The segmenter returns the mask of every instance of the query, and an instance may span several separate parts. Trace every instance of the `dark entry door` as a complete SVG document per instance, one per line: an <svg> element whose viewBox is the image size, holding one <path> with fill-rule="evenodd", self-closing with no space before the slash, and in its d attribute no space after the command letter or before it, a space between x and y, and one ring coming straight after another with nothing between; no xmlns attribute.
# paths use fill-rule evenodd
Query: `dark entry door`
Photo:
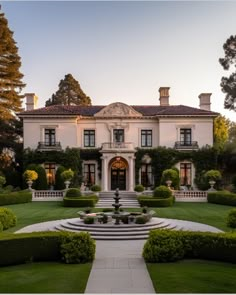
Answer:
<svg viewBox="0 0 236 295"><path fill-rule="evenodd" d="M116 190L114 189L119 188L121 190L126 190L126 169L124 168L118 168L116 169L112 168L111 171L111 190Z"/></svg>

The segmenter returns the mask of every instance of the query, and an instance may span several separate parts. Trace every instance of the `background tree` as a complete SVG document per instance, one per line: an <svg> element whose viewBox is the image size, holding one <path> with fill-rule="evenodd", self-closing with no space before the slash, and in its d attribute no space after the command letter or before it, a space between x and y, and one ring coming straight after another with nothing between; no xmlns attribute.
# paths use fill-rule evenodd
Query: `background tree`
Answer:
<svg viewBox="0 0 236 295"><path fill-rule="evenodd" d="M56 93L52 95L50 99L46 101L45 106L56 105L91 105L91 100L83 91L80 86L79 82L76 80L74 78L71 74L67 74L64 79L60 81L59 86L59 88Z"/></svg>
<svg viewBox="0 0 236 295"><path fill-rule="evenodd" d="M236 71L235 71L228 77L222 77L221 82L221 87L223 92L226 93L225 101L223 106L227 109L236 111ZM232 65L236 68L236 34L235 36L231 36L228 38L223 46L225 57L219 59L220 64L222 65L225 70L230 70L230 69Z"/></svg>
<svg viewBox="0 0 236 295"><path fill-rule="evenodd" d="M230 122L229 131L229 139L228 137L229 142L234 142L236 145L236 122Z"/></svg>
<svg viewBox="0 0 236 295"><path fill-rule="evenodd" d="M229 134L228 133L230 122L230 120L221 115L220 115L214 119L214 147L220 150L222 150L224 147L228 139Z"/></svg>

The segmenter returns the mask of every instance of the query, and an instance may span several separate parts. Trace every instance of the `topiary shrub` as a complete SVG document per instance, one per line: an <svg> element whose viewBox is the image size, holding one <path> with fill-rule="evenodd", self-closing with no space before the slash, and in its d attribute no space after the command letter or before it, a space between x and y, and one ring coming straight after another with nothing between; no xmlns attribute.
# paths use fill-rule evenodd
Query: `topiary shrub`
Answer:
<svg viewBox="0 0 236 295"><path fill-rule="evenodd" d="M203 176L205 180L208 185L208 187L210 187L209 182L210 181L212 180L215 181L215 185L214 186L218 189L220 188L220 184L222 177L220 171L216 170L210 170L206 172Z"/></svg>
<svg viewBox="0 0 236 295"><path fill-rule="evenodd" d="M82 263L91 262L94 260L95 256L95 250L96 248L95 241L93 240L88 232L81 232L77 234L65 233L62 239L61 250L62 260L66 263Z"/></svg>
<svg viewBox="0 0 236 295"><path fill-rule="evenodd" d="M68 198L76 198L81 197L81 193L80 189L76 188L71 188L66 191L66 195L64 195Z"/></svg>
<svg viewBox="0 0 236 295"><path fill-rule="evenodd" d="M65 189L65 186L63 178L61 176L62 173L66 170L64 166L59 166L56 171L55 178L55 189L57 190L61 190Z"/></svg>
<svg viewBox="0 0 236 295"><path fill-rule="evenodd" d="M219 204L224 205L236 206L236 194L228 192L229 191L217 191L215 192L209 192L207 195L207 199L209 203Z"/></svg>
<svg viewBox="0 0 236 295"><path fill-rule="evenodd" d="M161 179L161 183L162 185L166 185L166 181L169 180L173 181L172 182L171 186L175 188L176 189L180 188L179 187L180 179L178 170L177 168L175 169L167 169L163 171Z"/></svg>
<svg viewBox="0 0 236 295"><path fill-rule="evenodd" d="M227 226L231 227L232 228L236 228L236 209L232 209L232 211L231 209L227 217Z"/></svg>
<svg viewBox="0 0 236 295"><path fill-rule="evenodd" d="M101 191L101 186L99 185L95 185L97 184L91 186L91 191L97 192Z"/></svg>
<svg viewBox="0 0 236 295"><path fill-rule="evenodd" d="M144 186L142 184L138 184L134 187L134 191L139 192L143 192L144 190Z"/></svg>
<svg viewBox="0 0 236 295"><path fill-rule="evenodd" d="M172 195L172 191L171 193L170 189L165 186L162 185L154 189L153 193L153 197L161 199L165 199L171 197Z"/></svg>
<svg viewBox="0 0 236 295"><path fill-rule="evenodd" d="M94 224L95 222L95 217L93 216L88 216L84 218L84 223L87 224Z"/></svg>
<svg viewBox="0 0 236 295"><path fill-rule="evenodd" d="M4 231L3 230L3 226L1 222L0 223L0 232Z"/></svg>
<svg viewBox="0 0 236 295"><path fill-rule="evenodd" d="M11 209L5 208L0 208L0 223L2 224L3 230L5 230L16 225L17 220L15 215Z"/></svg>
<svg viewBox="0 0 236 295"><path fill-rule="evenodd" d="M32 170L26 170L23 174L23 178L27 181L35 181L38 177L38 175L36 171Z"/></svg>
<svg viewBox="0 0 236 295"><path fill-rule="evenodd" d="M65 181L71 181L74 176L74 172L70 169L63 171L61 174L62 179Z"/></svg>
<svg viewBox="0 0 236 295"><path fill-rule="evenodd" d="M141 216L137 216L135 222L137 224L145 224L147 222L147 218L145 216L139 215Z"/></svg>

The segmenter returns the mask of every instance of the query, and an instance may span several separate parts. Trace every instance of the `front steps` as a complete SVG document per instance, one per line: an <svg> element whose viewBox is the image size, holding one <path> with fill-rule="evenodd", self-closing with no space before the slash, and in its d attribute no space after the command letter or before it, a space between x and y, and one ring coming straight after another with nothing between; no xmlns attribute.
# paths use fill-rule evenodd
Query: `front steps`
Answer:
<svg viewBox="0 0 236 295"><path fill-rule="evenodd" d="M173 223L160 218L152 218L151 221L145 224L125 224L115 225L114 222L105 224L85 224L82 220L78 219L70 221L70 220L65 221L61 221L59 225L55 226L55 230L61 230L73 232L78 232L85 231L90 233L91 237L97 240L133 240L148 239L149 231L153 229L172 229L179 230L183 229L179 227Z"/></svg>
<svg viewBox="0 0 236 295"><path fill-rule="evenodd" d="M119 194L120 198L119 203L123 205L119 208L140 208L140 206L137 200L136 193L134 192L119 191ZM115 208L111 205L115 203L114 197L115 197L114 193L116 193L113 191L111 192L103 192L99 193L99 200L95 207L98 208Z"/></svg>

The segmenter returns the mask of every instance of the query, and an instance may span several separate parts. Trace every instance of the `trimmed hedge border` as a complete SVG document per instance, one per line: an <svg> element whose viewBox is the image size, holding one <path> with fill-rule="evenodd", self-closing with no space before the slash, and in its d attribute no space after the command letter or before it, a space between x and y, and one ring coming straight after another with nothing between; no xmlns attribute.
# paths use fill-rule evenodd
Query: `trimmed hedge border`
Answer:
<svg viewBox="0 0 236 295"><path fill-rule="evenodd" d="M98 201L98 197L95 195L89 195L91 196L83 197L74 197L68 198L70 197L64 197L63 200L63 206L66 207L94 207L97 201Z"/></svg>
<svg viewBox="0 0 236 295"><path fill-rule="evenodd" d="M20 191L18 192L6 193L0 194L0 206L4 205L17 204L23 203L27 203L32 201L32 193L30 192L24 191Z"/></svg>
<svg viewBox="0 0 236 295"><path fill-rule="evenodd" d="M215 192L209 192L207 196L207 199L209 203L219 204L232 206L236 206L236 194L234 193L227 192L223 191L219 191Z"/></svg>
<svg viewBox="0 0 236 295"><path fill-rule="evenodd" d="M175 200L176 199L172 196L168 198L163 199L159 199L154 197L146 196L139 196L137 199L141 207L145 206L150 207L168 207L172 206Z"/></svg>
<svg viewBox="0 0 236 295"><path fill-rule="evenodd" d="M71 253L67 248L68 243L70 244L70 248L79 243L83 249L83 253L82 254L84 262L91 261L91 257L95 258L94 257L95 253L95 241L91 239L89 234L83 232L79 233L57 232L32 232L34 233L10 234L2 234L0 237L0 266L14 265L28 263L28 262L45 261L58 261L62 260L68 263L78 263L78 257L71 257ZM81 258L81 253L78 248L77 254ZM86 241L86 247L82 247L84 241ZM89 257L87 261L84 257L85 256ZM70 258L69 262L67 261L67 257ZM90 247L92 243L94 246Z"/></svg>
<svg viewBox="0 0 236 295"><path fill-rule="evenodd" d="M232 263L236 263L236 233L219 233L201 232L181 231L159 230L152 230L149 235L149 237L144 246L143 251L143 256L146 262L150 262L154 263L159 262L168 262L175 261L187 258L192 259L194 258L228 262Z"/></svg>

